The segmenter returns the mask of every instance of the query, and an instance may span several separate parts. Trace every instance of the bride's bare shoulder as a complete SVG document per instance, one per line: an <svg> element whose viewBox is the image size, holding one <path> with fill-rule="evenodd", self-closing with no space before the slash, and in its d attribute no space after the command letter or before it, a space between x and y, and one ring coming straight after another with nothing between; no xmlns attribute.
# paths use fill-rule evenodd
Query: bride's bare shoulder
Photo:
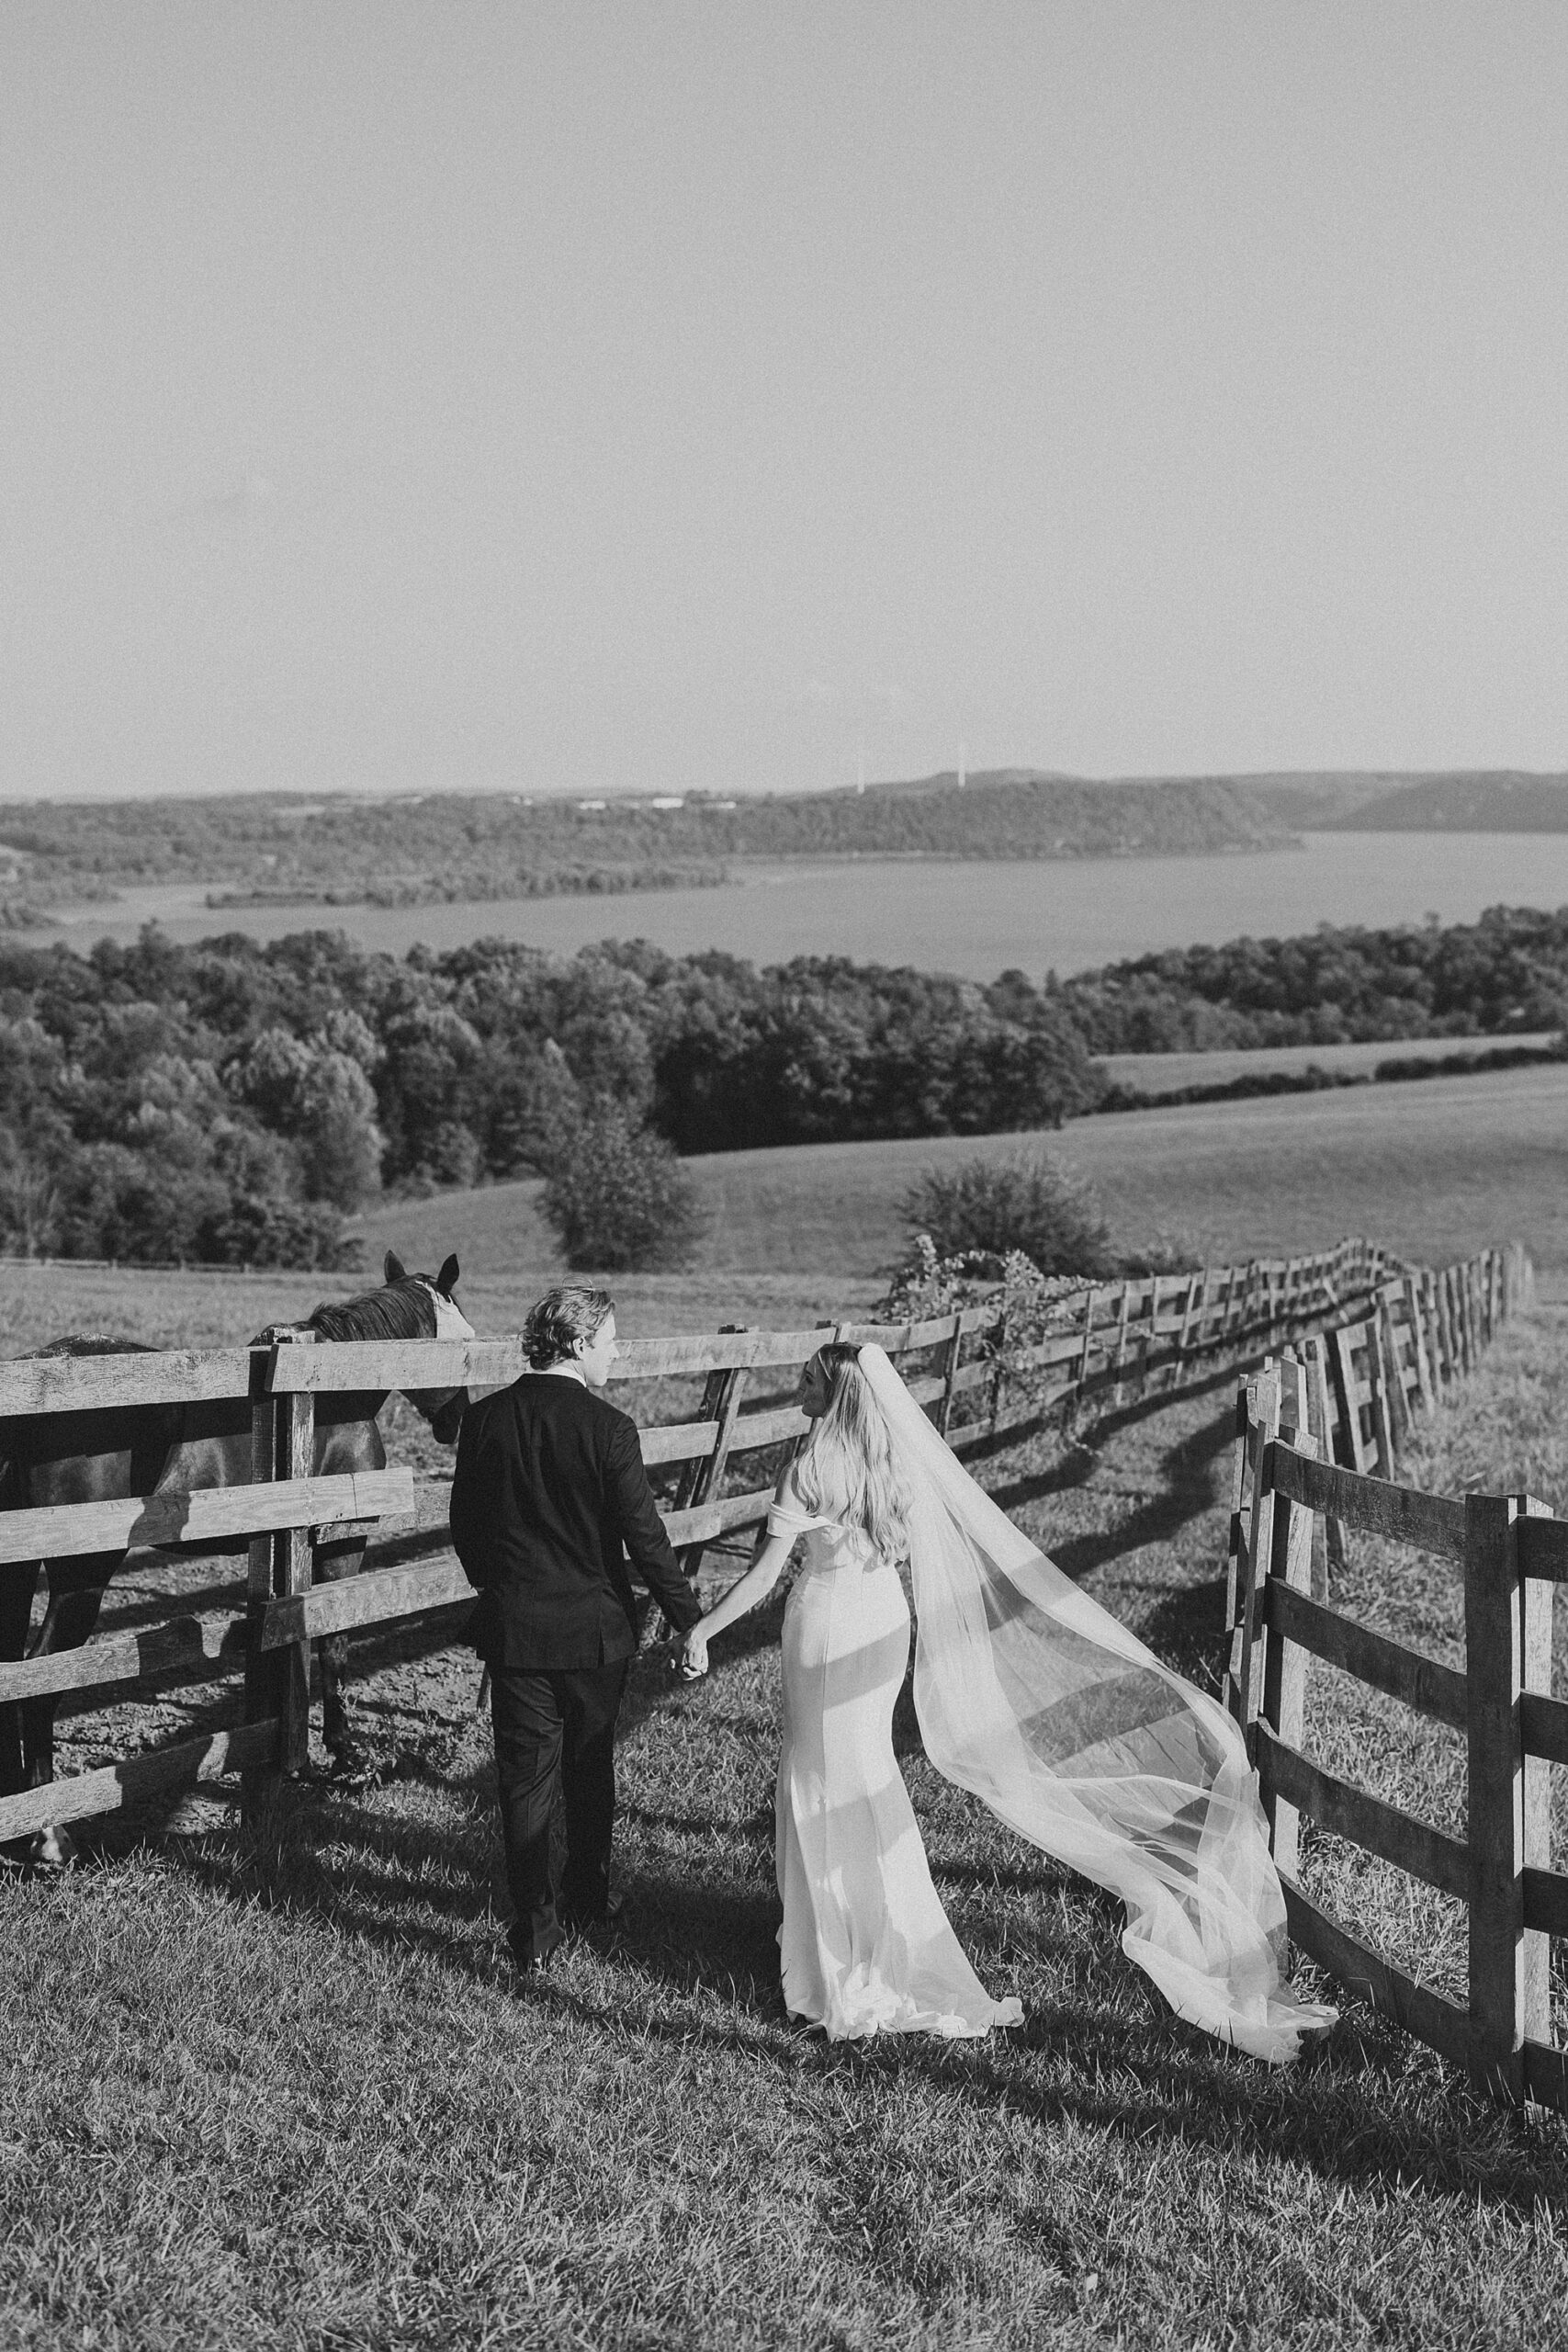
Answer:
<svg viewBox="0 0 1568 2352"><path fill-rule="evenodd" d="M800 1512L803 1509L795 1476L795 1464L792 1462L785 1464L775 1485L774 1500L776 1505Z"/></svg>

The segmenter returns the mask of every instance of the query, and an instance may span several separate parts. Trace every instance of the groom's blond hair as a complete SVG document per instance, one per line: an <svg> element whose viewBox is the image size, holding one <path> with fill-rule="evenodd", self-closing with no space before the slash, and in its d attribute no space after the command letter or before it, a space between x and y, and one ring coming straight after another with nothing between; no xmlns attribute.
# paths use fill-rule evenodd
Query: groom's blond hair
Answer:
<svg viewBox="0 0 1568 2352"><path fill-rule="evenodd" d="M525 1319L523 1334L525 1351L532 1369L545 1370L570 1357L579 1340L590 1343L614 1311L614 1300L605 1290L585 1285L566 1285L551 1288L537 1300Z"/></svg>

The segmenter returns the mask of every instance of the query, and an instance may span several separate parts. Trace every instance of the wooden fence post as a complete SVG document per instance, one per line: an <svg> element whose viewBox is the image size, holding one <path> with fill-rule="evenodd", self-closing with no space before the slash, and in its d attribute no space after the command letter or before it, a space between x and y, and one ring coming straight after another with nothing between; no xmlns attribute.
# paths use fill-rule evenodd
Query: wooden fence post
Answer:
<svg viewBox="0 0 1568 2352"><path fill-rule="evenodd" d="M944 1439L948 1433L955 1401L954 1382L958 1372L964 1335L963 1310L954 1310L951 1337L942 1344L942 1373L943 1390L939 1405L937 1426Z"/></svg>
<svg viewBox="0 0 1568 2352"><path fill-rule="evenodd" d="M1444 1331L1444 1346L1446 1361L1446 1383L1450 1385L1461 1377L1463 1370L1462 1339L1458 1321L1457 1299L1452 1269L1445 1267L1438 1272L1438 1294Z"/></svg>
<svg viewBox="0 0 1568 2352"><path fill-rule="evenodd" d="M1337 1325L1326 1334L1342 1440L1341 1461L1345 1466L1365 1473L1371 1466L1370 1453L1361 1424L1353 1350L1354 1325Z"/></svg>
<svg viewBox="0 0 1568 2352"><path fill-rule="evenodd" d="M1306 1653L1270 1626L1266 1634L1261 1696L1261 1713L1281 1740L1298 1751L1303 1746L1307 1658ZM1311 1598L1318 1514L1275 1490L1268 1574ZM1280 1437L1295 1451L1312 1457L1318 1451L1309 1429L1309 1386L1304 1364L1288 1354L1280 1362ZM1269 1790L1263 1802L1270 1825L1272 1851L1278 1870L1293 1880L1297 1874L1299 1859L1299 1814L1296 1807Z"/></svg>
<svg viewBox="0 0 1568 2352"><path fill-rule="evenodd" d="M1091 1283L1087 1290L1085 1298L1083 1336L1077 1385L1081 1395L1088 1379L1088 1370L1092 1346L1097 1298L1097 1286Z"/></svg>
<svg viewBox="0 0 1568 2352"><path fill-rule="evenodd" d="M1201 1328L1201 1311L1200 1300L1206 1303L1209 1278L1208 1268L1193 1272L1189 1277L1183 1308L1182 1321L1177 1342L1174 1385L1179 1381L1180 1369L1187 1353L1195 1311L1198 1315L1200 1332Z"/></svg>
<svg viewBox="0 0 1568 2352"><path fill-rule="evenodd" d="M1369 1383L1371 1392L1371 1411L1378 1465L1375 1475L1392 1482L1396 1478L1395 1428L1390 1386L1398 1386L1396 1367L1391 1383L1391 1368L1384 1352L1382 1322L1382 1298L1374 1298L1365 1325Z"/></svg>
<svg viewBox="0 0 1568 2352"><path fill-rule="evenodd" d="M716 1497L727 1464L748 1375L747 1366L721 1367L708 1372L698 1414L699 1419L718 1423L714 1449L708 1455L695 1457L687 1463L678 1482L673 1509L692 1509ZM701 1543L683 1546L677 1556L683 1574L694 1581L699 1573L706 1544ZM724 1326L725 1336L735 1336L748 1327Z"/></svg>
<svg viewBox="0 0 1568 2352"><path fill-rule="evenodd" d="M286 1772L302 1771L308 1762L310 1646L309 1638L284 1645L279 1652L278 1682L281 1767ZM309 1479L314 1465L314 1397L310 1392L291 1393L279 1401L279 1476L288 1479ZM311 1536L309 1526L280 1531L275 1538L276 1556L273 1589L278 1595L296 1596L309 1592L312 1580Z"/></svg>
<svg viewBox="0 0 1568 2352"><path fill-rule="evenodd" d="M264 1621L273 1585L273 1545L270 1534L252 1535L248 1545L247 1618L244 1672L243 1715L246 1724L264 1721L276 1713L276 1683L271 1656L260 1647ZM251 1483L271 1481L276 1475L276 1400L265 1391L272 1353L257 1348L251 1356L252 1442ZM251 1826L262 1806L277 1792L281 1763L281 1724L278 1747L270 1764L246 1770L242 1778L242 1817Z"/></svg>
<svg viewBox="0 0 1568 2352"><path fill-rule="evenodd" d="M1276 1370L1267 1369L1253 1381L1240 1385L1237 1445L1250 1480L1249 1510L1245 1527L1241 1505L1242 1464L1239 1461L1235 1475L1228 1607L1229 1643L1225 1698L1230 1713L1247 1734L1257 1714L1255 1684L1258 1587L1269 1571L1272 1522L1264 1479L1266 1449L1280 1427L1280 1379Z"/></svg>
<svg viewBox="0 0 1568 2352"><path fill-rule="evenodd" d="M1387 1478L1394 1478L1396 1459L1404 1453L1413 1424L1400 1356L1400 1334L1394 1313L1394 1299L1399 1294L1397 1283L1385 1284L1378 1294L1372 1321L1376 1332L1385 1397L1384 1416L1389 1440Z"/></svg>
<svg viewBox="0 0 1568 2352"><path fill-rule="evenodd" d="M1122 1283L1114 1370L1113 1402L1118 1408L1123 1403L1123 1380L1132 1284L1125 1281Z"/></svg>
<svg viewBox="0 0 1568 2352"><path fill-rule="evenodd" d="M1419 1285L1416 1275L1408 1274L1402 1279L1397 1295L1404 1308L1410 1333L1415 1391L1424 1413L1430 1415L1435 1403L1422 1320ZM1407 1409L1410 1392L1406 1389Z"/></svg>
<svg viewBox="0 0 1568 2352"><path fill-rule="evenodd" d="M1317 1458L1329 1464L1336 1461L1332 1396L1326 1364L1326 1344L1322 1334L1314 1334L1303 1340L1302 1351L1305 1371L1307 1399L1307 1430L1314 1439ZM1329 1567L1341 1574L1348 1563L1343 1521L1314 1511L1313 1515L1310 1597L1324 1605L1329 1602Z"/></svg>
<svg viewBox="0 0 1568 2352"><path fill-rule="evenodd" d="M1468 1741L1469 1967L1472 2080L1479 2091L1520 2104L1524 2098L1523 2039L1551 2040L1545 1939L1524 1930L1523 1871L1537 1865L1546 1824L1537 1790L1546 1772L1529 1776L1535 1805L1528 1810L1520 1708L1528 1647L1533 1675L1541 1672L1540 1627L1551 1628L1549 1613L1525 1605L1518 1566L1517 1525L1534 1509L1527 1497L1465 1497L1465 1611Z"/></svg>

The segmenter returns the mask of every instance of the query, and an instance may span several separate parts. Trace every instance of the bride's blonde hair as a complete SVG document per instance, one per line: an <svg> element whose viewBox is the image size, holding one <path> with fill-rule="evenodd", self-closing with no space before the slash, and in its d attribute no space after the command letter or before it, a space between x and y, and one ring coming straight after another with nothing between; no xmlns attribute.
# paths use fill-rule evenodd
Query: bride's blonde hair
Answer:
<svg viewBox="0 0 1568 2352"><path fill-rule="evenodd" d="M887 1423L859 1366L857 1348L834 1342L818 1350L817 1358L829 1379L829 1400L794 1467L794 1481L802 1503L811 1515L863 1529L876 1554L895 1563L908 1556L909 1493L894 1454Z"/></svg>

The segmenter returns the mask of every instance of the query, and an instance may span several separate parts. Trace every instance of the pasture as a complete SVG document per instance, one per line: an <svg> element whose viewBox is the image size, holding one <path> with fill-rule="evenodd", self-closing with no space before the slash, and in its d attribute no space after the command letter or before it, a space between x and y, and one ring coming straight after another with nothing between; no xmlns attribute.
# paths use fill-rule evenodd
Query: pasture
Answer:
<svg viewBox="0 0 1568 2352"><path fill-rule="evenodd" d="M1113 1907L1001 1831L926 1767L906 1699L897 1742L944 1901L988 1984L1023 1997L1025 2028L981 2046L888 2042L834 2049L789 2027L777 2005L770 1805L778 1702L778 1602L721 1645L707 1686L674 1685L653 1653L640 1660L623 1726L618 1871L629 1895L626 1934L607 1952L575 1946L557 1973L519 1995L502 1968L491 1772L470 1655L421 1658L413 1638L364 1645L382 1776L365 1790L302 1781L254 1847L217 1803L177 1824L115 1825L69 1878L0 1887L12 2030L0 2055L0 2339L9 2344L404 2346L1554 2346L1568 2290L1568 2131L1482 2109L1443 2064L1347 1999L1342 2025L1311 2068L1278 2075L1172 2025L1117 1948ZM999 1500L1078 1579L1181 1669L1213 1685L1223 1616L1232 1385L997 1450L982 1471ZM1549 1307L1509 1329L1427 1434L1416 1476L1446 1486L1520 1484L1568 1507L1568 1314ZM1404 1802L1441 1817L1442 1786L1387 1710L1358 1733ZM1351 1562L1399 1629L1430 1634L1453 1593L1393 1590L1371 1552ZM216 1338L254 1327L259 1284L208 1284ZM102 1304L133 1314L154 1277L99 1276Z"/></svg>
<svg viewBox="0 0 1568 2352"><path fill-rule="evenodd" d="M1440 1264L1510 1237L1523 1239L1542 1271L1568 1268L1568 1064L1409 1083L1086 1117L1055 1133L844 1144L706 1156L686 1161L714 1219L698 1274L672 1283L672 1296L722 1275L742 1290L758 1268L804 1283L835 1305L872 1295L902 1245L897 1199L919 1170L1042 1146L1095 1182L1119 1244L1134 1245L1164 1232L1190 1242L1193 1262L1312 1250L1359 1231L1427 1263ZM446 1247L458 1248L468 1283L512 1282L525 1291L555 1277L554 1238L537 1211L538 1184L524 1182L382 1206L358 1221L375 1258L390 1242L413 1262L438 1263Z"/></svg>

